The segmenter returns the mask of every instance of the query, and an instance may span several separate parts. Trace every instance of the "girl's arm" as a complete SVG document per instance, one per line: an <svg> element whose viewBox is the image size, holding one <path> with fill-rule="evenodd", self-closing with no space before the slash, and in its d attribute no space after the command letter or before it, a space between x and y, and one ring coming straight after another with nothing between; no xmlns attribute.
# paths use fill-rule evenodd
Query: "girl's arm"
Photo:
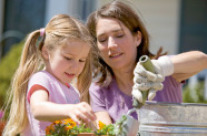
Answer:
<svg viewBox="0 0 207 136"><path fill-rule="evenodd" d="M180 82L187 79L193 75L197 74L198 72L202 71L202 70L207 68L207 55L199 51L191 51L189 52L183 53L176 55L171 58L172 62L174 65L174 72L173 77L179 82Z"/></svg>
<svg viewBox="0 0 207 136"><path fill-rule="evenodd" d="M59 104L53 103L48 101L48 93L44 90L37 90L31 95L30 102L31 111L35 118L42 121L49 121L53 122L53 121L62 119L69 118L69 117L75 121L75 122L80 123L81 121L81 120L87 123L95 120L96 118L95 114L87 103L83 102L82 102L78 104Z"/></svg>

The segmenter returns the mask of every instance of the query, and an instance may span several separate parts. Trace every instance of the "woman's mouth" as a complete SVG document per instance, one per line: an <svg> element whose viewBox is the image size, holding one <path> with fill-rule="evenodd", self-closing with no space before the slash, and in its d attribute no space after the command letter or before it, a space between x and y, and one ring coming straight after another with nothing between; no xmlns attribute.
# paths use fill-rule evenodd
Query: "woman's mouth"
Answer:
<svg viewBox="0 0 207 136"><path fill-rule="evenodd" d="M109 58L113 58L112 59L120 57L122 54L123 53L114 53L110 55L109 54Z"/></svg>

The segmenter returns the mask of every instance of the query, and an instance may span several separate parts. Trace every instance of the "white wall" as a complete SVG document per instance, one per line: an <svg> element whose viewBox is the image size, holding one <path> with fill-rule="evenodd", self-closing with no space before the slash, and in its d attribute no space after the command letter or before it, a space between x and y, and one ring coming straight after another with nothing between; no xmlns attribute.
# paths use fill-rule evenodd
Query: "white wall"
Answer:
<svg viewBox="0 0 207 136"><path fill-rule="evenodd" d="M151 40L150 43L150 48L153 53L157 51L160 46L164 46L164 51L168 51L170 55L171 54L174 54L178 52L179 29L180 13L180 0L138 0L140 1L136 1L136 6L139 11L137 12L141 12L142 16L143 19L142 19L150 35Z"/></svg>
<svg viewBox="0 0 207 136"><path fill-rule="evenodd" d="M150 48L151 52L156 53L160 46L164 47L164 51L166 51L170 54L174 54L178 52L178 45L179 27L180 7L180 0L131 0L134 8L138 11L138 13L146 27L150 35ZM103 4L112 0L106 0L102 1L99 1L99 3L98 7Z"/></svg>

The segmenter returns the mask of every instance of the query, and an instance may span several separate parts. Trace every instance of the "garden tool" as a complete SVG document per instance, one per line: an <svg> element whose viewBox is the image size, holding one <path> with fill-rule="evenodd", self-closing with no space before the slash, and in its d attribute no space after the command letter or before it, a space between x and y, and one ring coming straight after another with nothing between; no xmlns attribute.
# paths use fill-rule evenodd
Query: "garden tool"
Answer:
<svg viewBox="0 0 207 136"><path fill-rule="evenodd" d="M140 64L142 64L145 69L151 72L155 73L154 67L150 59L147 55L142 55L144 56L141 56L139 60ZM145 91L143 91L141 92L143 97L143 103L141 103L137 100L134 98L133 99L133 107L136 108L140 109L145 103L145 101L146 101L148 96L149 90Z"/></svg>
<svg viewBox="0 0 207 136"><path fill-rule="evenodd" d="M130 116L130 114L137 111L138 114L138 110L144 105L146 100L148 96L148 91L144 91L144 93L142 90L143 99L143 103L141 103L137 100L134 97L133 100L133 107L135 108L130 109L128 112L126 117L127 117L126 121L127 127L126 132L127 136L137 136L138 134L139 125L138 120L137 120ZM151 61L147 55L144 55L140 57L139 61L143 66L143 67L149 71L154 72L155 72L154 69L153 65Z"/></svg>

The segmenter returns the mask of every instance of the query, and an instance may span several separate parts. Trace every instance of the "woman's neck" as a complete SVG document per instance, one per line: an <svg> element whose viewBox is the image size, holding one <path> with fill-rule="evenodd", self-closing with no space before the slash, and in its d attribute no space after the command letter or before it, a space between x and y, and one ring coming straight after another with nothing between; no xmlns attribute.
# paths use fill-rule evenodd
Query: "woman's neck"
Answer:
<svg viewBox="0 0 207 136"><path fill-rule="evenodd" d="M119 88L122 92L128 95L132 95L131 94L133 83L133 73L131 69L130 72L126 71L118 71L114 72L114 75Z"/></svg>

